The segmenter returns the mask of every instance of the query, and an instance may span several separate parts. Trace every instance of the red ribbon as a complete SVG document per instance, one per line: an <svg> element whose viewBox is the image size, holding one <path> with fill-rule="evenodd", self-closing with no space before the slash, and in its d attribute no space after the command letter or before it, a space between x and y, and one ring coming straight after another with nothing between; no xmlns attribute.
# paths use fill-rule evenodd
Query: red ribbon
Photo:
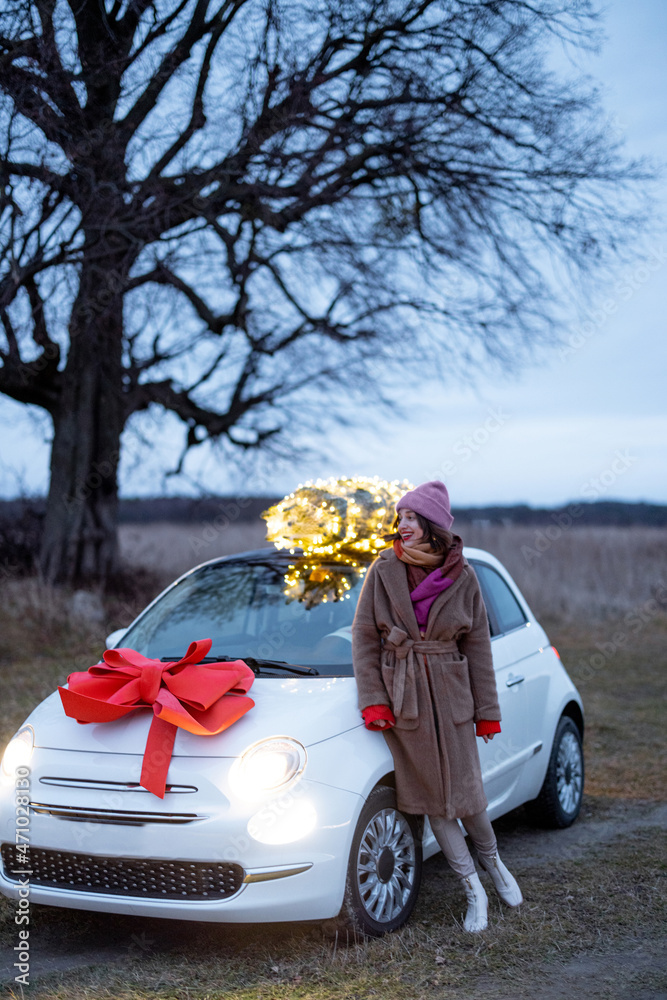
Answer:
<svg viewBox="0 0 667 1000"><path fill-rule="evenodd" d="M68 676L68 688L58 688L66 715L82 723L114 721L138 709L152 708L154 713L145 748L140 783L147 790L163 799L177 727L198 735L216 735L230 726L254 706L254 701L246 695L254 680L254 673L242 660L201 664L200 660L210 651L212 640L206 639L191 643L184 657L178 661L165 663L147 658L133 650L125 648L104 651L103 662Z"/></svg>

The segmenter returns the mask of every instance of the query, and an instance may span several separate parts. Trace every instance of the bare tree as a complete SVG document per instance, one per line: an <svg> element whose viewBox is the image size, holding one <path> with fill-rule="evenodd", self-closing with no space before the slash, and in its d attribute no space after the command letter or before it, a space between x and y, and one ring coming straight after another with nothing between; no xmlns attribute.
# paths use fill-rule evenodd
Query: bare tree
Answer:
<svg viewBox="0 0 667 1000"><path fill-rule="evenodd" d="M41 561L49 581L105 580L116 568L117 471L123 430L132 416L154 407L172 412L183 424L183 453L207 439L245 450L260 449L289 434L294 413L325 392L328 410L399 342L424 363L441 359L450 373L493 357L506 363L549 336L559 308L549 278L556 260L576 275L614 254L631 221L620 208L619 190L639 172L623 161L590 89L549 72L546 60L554 41L587 46L596 32L595 11L584 0L90 0L7 0L0 15L1 161L0 392L48 411L53 422L51 473Z"/></svg>

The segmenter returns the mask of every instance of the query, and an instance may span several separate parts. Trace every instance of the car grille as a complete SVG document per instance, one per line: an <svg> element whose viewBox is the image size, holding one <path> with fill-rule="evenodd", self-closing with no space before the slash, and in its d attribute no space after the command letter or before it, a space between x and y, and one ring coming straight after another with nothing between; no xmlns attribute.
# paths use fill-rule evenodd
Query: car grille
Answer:
<svg viewBox="0 0 667 1000"><path fill-rule="evenodd" d="M30 848L28 865L23 856L18 861L14 845L4 844L1 850L3 873L9 881L18 882L21 877L18 872L29 873L30 885L34 887L51 887L76 891L156 899L211 900L229 898L241 888L245 872L241 866L226 862L197 862L91 856L84 854Z"/></svg>

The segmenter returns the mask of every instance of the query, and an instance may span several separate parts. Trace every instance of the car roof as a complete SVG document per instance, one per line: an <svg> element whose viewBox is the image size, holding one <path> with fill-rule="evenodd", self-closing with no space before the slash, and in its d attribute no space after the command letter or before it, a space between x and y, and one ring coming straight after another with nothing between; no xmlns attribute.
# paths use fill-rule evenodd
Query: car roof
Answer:
<svg viewBox="0 0 667 1000"><path fill-rule="evenodd" d="M271 545L262 548L238 552L222 556L215 557L191 568L184 576L203 567L234 561L241 561L251 563L260 563L268 560L280 563L297 559L304 555L303 550L296 548L292 550L284 549L280 550ZM470 561L479 561L484 562L499 570L504 574L507 572L501 562L489 552L478 548L464 546L463 554ZM323 557L322 562L328 561Z"/></svg>

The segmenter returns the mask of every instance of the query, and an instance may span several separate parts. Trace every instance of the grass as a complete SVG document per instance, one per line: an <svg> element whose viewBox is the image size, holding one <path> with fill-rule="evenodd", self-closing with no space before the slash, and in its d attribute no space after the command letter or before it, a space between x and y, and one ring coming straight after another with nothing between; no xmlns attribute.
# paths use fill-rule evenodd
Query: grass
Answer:
<svg viewBox="0 0 667 1000"><path fill-rule="evenodd" d="M149 567L161 577L165 583L198 564L217 557L266 546L266 526L263 521L230 523L223 515L217 523L212 521L189 525L160 522L137 525L121 525L119 529L119 543L121 556L130 567Z"/></svg>
<svg viewBox="0 0 667 1000"><path fill-rule="evenodd" d="M381 940L360 942L324 939L317 925L231 926L181 923L33 907L31 931L36 968L42 955L51 955L50 969L34 975L25 995L41 1000L313 1000L353 1000L375 996L393 1000L488 997L498 1000L556 1000L576 992L589 997L641 999L663 995L666 971L658 956L665 920L665 830L659 804L667 801L662 716L667 688L667 618L658 606L641 600L640 591L632 591L614 615L552 616L547 629L581 692L587 712L585 799L581 819L567 831L535 831L520 810L496 823L501 852L519 878L527 902L517 911L506 910L492 897L490 928L480 936L465 935L459 925L465 902L457 882L440 855L428 861L417 908L406 928ZM98 658L104 634L150 592L108 602L106 622L84 627L68 615L68 596L45 590L33 581L16 581L5 585L0 608L0 694L3 704L3 737L8 737L32 707L73 669L84 669ZM0 940L8 955L15 944L14 904L0 900ZM20 996L9 985L5 996Z"/></svg>
<svg viewBox="0 0 667 1000"><path fill-rule="evenodd" d="M541 621L546 617L567 621L596 620L615 621L630 613L644 615L657 599L663 610L667 612L667 533L663 529L640 527L560 527L554 523L543 528L508 525L503 527L475 523L459 525L458 529L467 545L483 548L497 556L515 578L532 609Z"/></svg>
<svg viewBox="0 0 667 1000"><path fill-rule="evenodd" d="M648 800L667 801L667 759L664 736L664 714L667 697L667 616L661 614L648 618L623 646L614 643L613 637L623 633L622 625L605 623L552 626L550 634L583 698L587 717L586 747L587 753L586 791L591 795Z"/></svg>

